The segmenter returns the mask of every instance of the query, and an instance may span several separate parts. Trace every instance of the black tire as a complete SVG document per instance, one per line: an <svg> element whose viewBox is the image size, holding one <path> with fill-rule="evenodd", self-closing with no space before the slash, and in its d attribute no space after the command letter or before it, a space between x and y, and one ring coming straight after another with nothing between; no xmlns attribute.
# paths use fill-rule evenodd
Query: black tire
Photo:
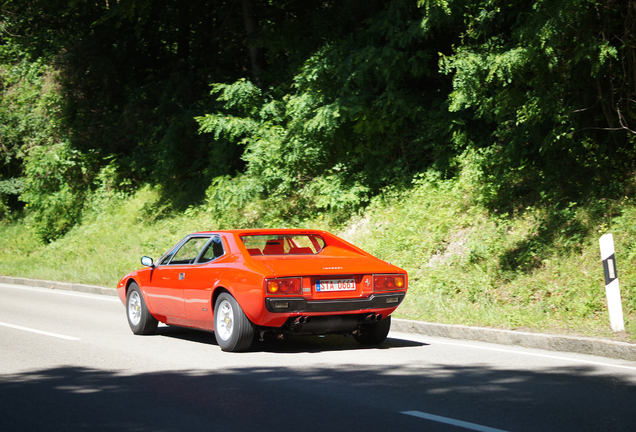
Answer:
<svg viewBox="0 0 636 432"><path fill-rule="evenodd" d="M130 286L127 294L126 309L129 326L134 334L139 335L145 335L154 334L158 325L158 321L149 313L139 286L133 282Z"/></svg>
<svg viewBox="0 0 636 432"><path fill-rule="evenodd" d="M390 330L391 322L391 316L374 323L363 326L359 332L353 335L355 340L361 344L366 345L377 345L385 341Z"/></svg>
<svg viewBox="0 0 636 432"><path fill-rule="evenodd" d="M217 342L223 351L238 352L247 350L252 344L254 337L254 329L251 323L234 297L227 293L221 293L216 301L214 311L214 329Z"/></svg>

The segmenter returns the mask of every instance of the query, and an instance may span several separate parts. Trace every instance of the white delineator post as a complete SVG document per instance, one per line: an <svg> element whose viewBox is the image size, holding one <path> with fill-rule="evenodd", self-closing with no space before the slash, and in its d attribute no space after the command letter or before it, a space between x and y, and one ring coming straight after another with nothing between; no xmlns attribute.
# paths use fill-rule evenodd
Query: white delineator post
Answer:
<svg viewBox="0 0 636 432"><path fill-rule="evenodd" d="M615 252L614 243L612 234L605 234L599 240L605 278L606 295L611 327L614 332L625 330L619 286L619 283L616 269Z"/></svg>

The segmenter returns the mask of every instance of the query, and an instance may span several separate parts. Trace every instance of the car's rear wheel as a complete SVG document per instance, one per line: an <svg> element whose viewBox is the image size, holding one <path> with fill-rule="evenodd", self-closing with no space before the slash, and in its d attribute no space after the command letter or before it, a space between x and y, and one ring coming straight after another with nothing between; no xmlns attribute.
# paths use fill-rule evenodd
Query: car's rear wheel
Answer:
<svg viewBox="0 0 636 432"><path fill-rule="evenodd" d="M129 287L126 304L127 316L129 325L134 334L141 335L146 335L155 333L159 322L151 315L147 308L139 287L134 281Z"/></svg>
<svg viewBox="0 0 636 432"><path fill-rule="evenodd" d="M217 342L223 351L228 351L235 352L247 350L251 346L254 336L254 328L236 300L229 293L221 293L217 299L215 304L214 319L214 329Z"/></svg>
<svg viewBox="0 0 636 432"><path fill-rule="evenodd" d="M381 343L386 339L390 329L391 323L391 316L388 317L374 323L363 326L358 333L353 335L356 341L364 345L376 345Z"/></svg>

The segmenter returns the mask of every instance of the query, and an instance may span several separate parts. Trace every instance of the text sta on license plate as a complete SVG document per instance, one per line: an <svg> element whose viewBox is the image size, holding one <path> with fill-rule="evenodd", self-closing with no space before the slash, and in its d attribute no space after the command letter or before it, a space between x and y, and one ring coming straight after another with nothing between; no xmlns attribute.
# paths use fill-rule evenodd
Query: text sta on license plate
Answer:
<svg viewBox="0 0 636 432"><path fill-rule="evenodd" d="M355 279L351 278L352 279L340 279L318 280L316 282L316 292L337 291L355 291L356 289Z"/></svg>

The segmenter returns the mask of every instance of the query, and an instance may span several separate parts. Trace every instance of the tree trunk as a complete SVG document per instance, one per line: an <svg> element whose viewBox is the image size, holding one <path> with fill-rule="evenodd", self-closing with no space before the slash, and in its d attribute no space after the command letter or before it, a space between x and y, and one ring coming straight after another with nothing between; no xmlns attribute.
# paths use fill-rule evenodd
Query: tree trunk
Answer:
<svg viewBox="0 0 636 432"><path fill-rule="evenodd" d="M249 0L241 0L242 7L248 42L254 83L259 87L261 87L260 75L261 69L259 62L259 50L256 41L254 37L257 26L257 22L254 18Z"/></svg>

